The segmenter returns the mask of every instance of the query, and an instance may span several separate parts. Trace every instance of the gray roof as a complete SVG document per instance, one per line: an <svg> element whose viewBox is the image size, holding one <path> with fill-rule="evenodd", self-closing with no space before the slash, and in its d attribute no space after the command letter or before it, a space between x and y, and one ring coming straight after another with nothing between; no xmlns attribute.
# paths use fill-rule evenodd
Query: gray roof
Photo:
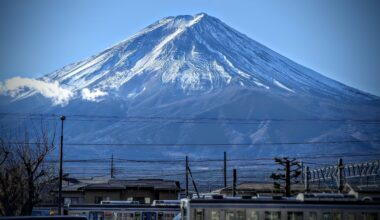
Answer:
<svg viewBox="0 0 380 220"><path fill-rule="evenodd" d="M108 182L114 184L117 183L122 184L127 188L150 188L156 190L180 190L179 182L171 180L155 179L147 179L127 180L121 180L113 179Z"/></svg>
<svg viewBox="0 0 380 220"><path fill-rule="evenodd" d="M120 190L125 189L125 186L121 184L113 183L97 183L93 184L88 184L80 188L80 189L87 190Z"/></svg>
<svg viewBox="0 0 380 220"><path fill-rule="evenodd" d="M180 191L180 186L178 181L171 180L155 179L146 179L128 180L124 179L104 178L90 178L88 179L80 179L76 181L69 181L72 182L68 185L64 185L62 189L64 191L72 191L95 190L121 190L131 188L135 188L157 190L169 190ZM56 189L53 191L57 191Z"/></svg>
<svg viewBox="0 0 380 220"><path fill-rule="evenodd" d="M87 184L83 183L80 183L79 181L79 183L68 185L62 186L62 191L70 192L75 191L80 191L82 186L83 187ZM58 189L54 190L57 191L57 190Z"/></svg>

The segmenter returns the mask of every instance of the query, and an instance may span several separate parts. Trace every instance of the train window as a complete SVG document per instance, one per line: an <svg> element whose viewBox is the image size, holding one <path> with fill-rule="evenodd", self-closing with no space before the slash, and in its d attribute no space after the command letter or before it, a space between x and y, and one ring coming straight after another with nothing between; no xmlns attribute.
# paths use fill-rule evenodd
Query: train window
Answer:
<svg viewBox="0 0 380 220"><path fill-rule="evenodd" d="M308 220L317 220L317 213L315 212L309 212L309 216Z"/></svg>
<svg viewBox="0 0 380 220"><path fill-rule="evenodd" d="M105 218L103 219L108 220L112 220L113 218L113 213L111 212L105 212L104 215Z"/></svg>
<svg viewBox="0 0 380 220"><path fill-rule="evenodd" d="M133 214L131 213L123 213L123 219L121 220L133 220Z"/></svg>
<svg viewBox="0 0 380 220"><path fill-rule="evenodd" d="M139 212L135 212L134 216L134 220L140 220L141 218L141 213Z"/></svg>
<svg viewBox="0 0 380 220"><path fill-rule="evenodd" d="M325 214L324 212L322 216L323 218L321 219L326 220L332 220L332 216L331 213L327 212L325 212Z"/></svg>
<svg viewBox="0 0 380 220"><path fill-rule="evenodd" d="M303 217L303 212L288 212L287 215L287 219L290 220L301 220L305 219Z"/></svg>
<svg viewBox="0 0 380 220"><path fill-rule="evenodd" d="M175 214L171 213L165 213L164 216L164 220L172 220L175 216Z"/></svg>
<svg viewBox="0 0 380 220"><path fill-rule="evenodd" d="M333 216L333 220L342 220L342 214L340 213L334 213Z"/></svg>
<svg viewBox="0 0 380 220"><path fill-rule="evenodd" d="M220 212L216 210L211 210L211 220L220 220L221 216L220 217Z"/></svg>
<svg viewBox="0 0 380 220"><path fill-rule="evenodd" d="M377 213L367 213L363 212L362 215L362 219L365 220L378 220Z"/></svg>
<svg viewBox="0 0 380 220"><path fill-rule="evenodd" d="M348 213L347 216L347 220L356 220L356 216L355 213Z"/></svg>
<svg viewBox="0 0 380 220"><path fill-rule="evenodd" d="M150 213L148 212L142 212L141 214L142 218L140 219L144 220L148 220L150 217Z"/></svg>
<svg viewBox="0 0 380 220"><path fill-rule="evenodd" d="M247 213L247 220L258 220L259 218L259 212L255 210L248 210Z"/></svg>
<svg viewBox="0 0 380 220"><path fill-rule="evenodd" d="M280 220L281 218L281 212L279 211L265 211L264 216L265 216L265 220Z"/></svg>
<svg viewBox="0 0 380 220"><path fill-rule="evenodd" d="M245 220L246 218L245 214L245 210L237 210L236 213L236 218L237 216L236 220Z"/></svg>
<svg viewBox="0 0 380 220"><path fill-rule="evenodd" d="M116 220L122 220L122 213L116 213Z"/></svg>
<svg viewBox="0 0 380 220"><path fill-rule="evenodd" d="M234 220L234 212L231 210L226 210L225 213L225 220Z"/></svg>
<svg viewBox="0 0 380 220"><path fill-rule="evenodd" d="M123 220L133 220L134 214L132 213L124 213L123 218Z"/></svg>
<svg viewBox="0 0 380 220"><path fill-rule="evenodd" d="M159 212L158 214L158 218L156 219L160 220L164 220L164 216L163 212Z"/></svg>
<svg viewBox="0 0 380 220"><path fill-rule="evenodd" d="M141 215L142 213L141 217L142 215L142 220L156 220L156 213L154 212L142 212Z"/></svg>
<svg viewBox="0 0 380 220"><path fill-rule="evenodd" d="M204 220L204 210L202 209L195 209L195 220Z"/></svg>
<svg viewBox="0 0 380 220"><path fill-rule="evenodd" d="M89 219L92 220L104 220L104 216L103 212L90 212L89 215Z"/></svg>

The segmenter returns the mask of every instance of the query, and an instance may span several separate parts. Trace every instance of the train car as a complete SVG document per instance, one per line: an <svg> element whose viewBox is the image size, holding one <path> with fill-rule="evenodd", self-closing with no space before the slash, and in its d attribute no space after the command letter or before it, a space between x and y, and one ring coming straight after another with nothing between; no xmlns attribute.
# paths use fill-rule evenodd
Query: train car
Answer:
<svg viewBox="0 0 380 220"><path fill-rule="evenodd" d="M288 198L257 197L249 198L224 198L218 197L209 199L183 199L181 202L181 219L184 220L305 220L378 220L380 216L380 202L374 202L358 201L350 196L336 195L303 195L298 197Z"/></svg>
<svg viewBox="0 0 380 220"><path fill-rule="evenodd" d="M64 214L71 216L83 216L90 220L171 220L180 213L180 209L179 205L175 206L172 205L168 206L162 205L158 206L139 204L82 204L80 205L72 205L64 207ZM54 215L58 212L56 207L41 207L36 207L33 211L37 213L40 211L44 210L45 214L47 209L50 209L50 214Z"/></svg>

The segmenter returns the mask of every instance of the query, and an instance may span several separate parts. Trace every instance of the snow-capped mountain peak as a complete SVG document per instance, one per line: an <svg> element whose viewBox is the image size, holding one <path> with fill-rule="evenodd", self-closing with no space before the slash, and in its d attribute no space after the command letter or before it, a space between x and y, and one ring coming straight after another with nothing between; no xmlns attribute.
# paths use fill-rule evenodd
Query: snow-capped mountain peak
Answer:
<svg viewBox="0 0 380 220"><path fill-rule="evenodd" d="M82 61L67 66L40 79L47 83L57 83L63 88L75 95L69 97L81 97L86 100L97 101L112 93L118 96L128 98L165 88L174 88L185 95L209 93L229 87L260 90L288 95L297 93L302 94L317 94L326 96L370 98L366 94L327 78L288 59L278 54L230 27L218 19L203 13L194 16L184 15L164 18L143 29L134 35L96 55ZM21 97L27 97L35 93L28 92L26 96L24 92Z"/></svg>

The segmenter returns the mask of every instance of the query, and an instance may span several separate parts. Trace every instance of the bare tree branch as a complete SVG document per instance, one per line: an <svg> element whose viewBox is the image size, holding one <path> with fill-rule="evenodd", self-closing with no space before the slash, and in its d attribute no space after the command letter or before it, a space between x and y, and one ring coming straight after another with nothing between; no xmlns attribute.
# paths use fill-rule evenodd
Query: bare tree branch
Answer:
<svg viewBox="0 0 380 220"><path fill-rule="evenodd" d="M30 215L34 205L41 202L41 198L47 186L52 184L54 169L45 166L44 161L48 157L50 152L54 149L55 128L51 129L47 124L42 123L39 127L32 124L32 133L25 127L21 135L16 135L19 144L8 144L12 141L5 141L0 136L0 215L4 216L17 215ZM29 144L31 140L36 141L36 144Z"/></svg>

